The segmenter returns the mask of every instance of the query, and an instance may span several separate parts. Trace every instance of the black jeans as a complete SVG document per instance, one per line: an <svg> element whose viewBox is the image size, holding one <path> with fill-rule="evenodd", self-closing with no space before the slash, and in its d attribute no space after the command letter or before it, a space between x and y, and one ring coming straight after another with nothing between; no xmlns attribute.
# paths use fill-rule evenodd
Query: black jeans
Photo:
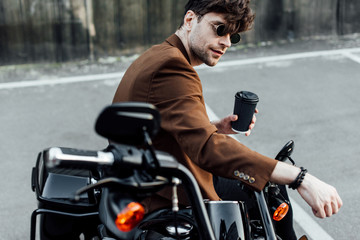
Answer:
<svg viewBox="0 0 360 240"><path fill-rule="evenodd" d="M229 200L244 201L249 208L253 208L256 204L249 194L249 189L239 181L237 180L228 179L216 176L214 176L213 180L215 189L221 199L225 200ZM297 240L293 226L293 214L292 209L290 204L289 206L289 210L287 214L283 220L279 221L272 221L276 232L279 237L284 240ZM281 194L285 197L285 199L289 200L288 194L285 186L279 185L280 190Z"/></svg>

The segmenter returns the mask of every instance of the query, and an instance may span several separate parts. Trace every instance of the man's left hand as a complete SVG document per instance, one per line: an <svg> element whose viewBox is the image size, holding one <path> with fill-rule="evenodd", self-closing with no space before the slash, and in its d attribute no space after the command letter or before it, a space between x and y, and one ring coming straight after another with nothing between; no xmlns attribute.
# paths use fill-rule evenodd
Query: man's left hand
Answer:
<svg viewBox="0 0 360 240"><path fill-rule="evenodd" d="M231 123L232 121L236 121L238 118L238 116L232 114L222 119L217 121L213 121L212 124L216 126L218 130L218 133L225 134L238 134L232 130ZM245 134L245 136L249 136L251 132L251 131L254 127L255 126L256 118L255 114L253 115L252 121L249 127L249 129ZM259 112L258 109L255 109L255 113Z"/></svg>

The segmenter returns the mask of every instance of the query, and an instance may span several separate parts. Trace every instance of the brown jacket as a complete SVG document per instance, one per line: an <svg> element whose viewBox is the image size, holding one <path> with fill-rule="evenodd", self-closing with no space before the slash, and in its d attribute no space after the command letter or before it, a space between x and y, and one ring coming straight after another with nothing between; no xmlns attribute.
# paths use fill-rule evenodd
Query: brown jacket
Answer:
<svg viewBox="0 0 360 240"><path fill-rule="evenodd" d="M153 46L135 61L127 70L115 94L113 102L134 101L147 102L155 105L161 113L161 131L154 141L155 148L169 153L176 157L178 161L188 167L197 180L204 198L212 200L220 200L213 186L212 174L228 178L237 179L256 190L261 190L268 180L276 164L276 161L249 149L229 136L217 133L217 128L211 124L207 115L203 97L201 81L191 64L185 49L180 39L174 34L161 44ZM162 198L158 197L157 202L148 200L146 204L149 209L155 209ZM164 191L158 194L164 198L172 199L168 192ZM179 201L185 203L185 198Z"/></svg>

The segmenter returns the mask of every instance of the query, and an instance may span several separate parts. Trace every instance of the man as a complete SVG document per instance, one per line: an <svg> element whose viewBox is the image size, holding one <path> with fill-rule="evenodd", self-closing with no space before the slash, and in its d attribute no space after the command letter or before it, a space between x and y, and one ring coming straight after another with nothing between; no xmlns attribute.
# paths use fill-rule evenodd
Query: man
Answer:
<svg viewBox="0 0 360 240"><path fill-rule="evenodd" d="M220 200L213 186L213 174L219 176L230 179L235 179L257 191L261 191L265 185L269 181L284 185L292 184L298 191L303 198L312 208L315 216L322 218L329 217L337 212L342 205L342 201L334 188L298 168L262 155L249 149L225 134L233 133L230 126L230 122L241 116L229 116L217 122L211 124L206 112L200 79L193 67L204 63L209 66L215 66L221 57L231 45L239 39L238 33L249 29L254 17L248 5L250 0L190 0L186 6L186 12L181 27L162 44L153 46L135 61L126 72L115 94L113 102L132 101L148 102L155 105L160 112L162 120L160 133L154 141L155 148L168 152L174 156L191 171L197 180L204 198L212 200ZM143 202L146 209L151 211L170 203L171 194L167 191L160 191L158 195ZM180 203L186 204L186 199L180 194ZM250 128L254 126L255 118Z"/></svg>

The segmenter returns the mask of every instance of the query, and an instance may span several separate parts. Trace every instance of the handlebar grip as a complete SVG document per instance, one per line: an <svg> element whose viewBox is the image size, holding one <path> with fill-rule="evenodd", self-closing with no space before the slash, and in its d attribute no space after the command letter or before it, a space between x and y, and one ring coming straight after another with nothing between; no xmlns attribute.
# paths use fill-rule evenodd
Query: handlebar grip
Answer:
<svg viewBox="0 0 360 240"><path fill-rule="evenodd" d="M109 152L97 151L81 150L77 149L60 147L53 147L48 149L43 152L43 156L45 163L48 168L61 167L75 167L88 168L95 167L101 165L112 165L114 162L114 157L113 153Z"/></svg>

